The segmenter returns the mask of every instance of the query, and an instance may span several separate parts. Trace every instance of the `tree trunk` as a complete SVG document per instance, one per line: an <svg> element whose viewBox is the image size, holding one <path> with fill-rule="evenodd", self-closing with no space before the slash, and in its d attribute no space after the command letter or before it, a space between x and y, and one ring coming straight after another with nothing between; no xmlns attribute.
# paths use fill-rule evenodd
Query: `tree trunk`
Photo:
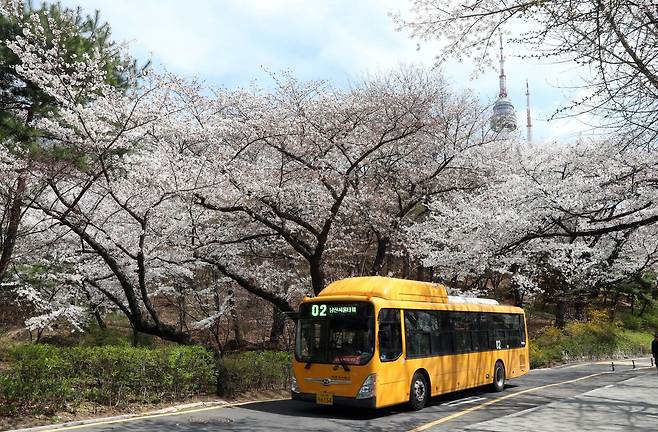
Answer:
<svg viewBox="0 0 658 432"><path fill-rule="evenodd" d="M0 283L2 283L8 271L12 254L16 243L22 212L22 202L26 187L27 180L25 174L20 174L17 179L16 186L11 203L8 218L8 224L2 245L2 252L0 256Z"/></svg>
<svg viewBox="0 0 658 432"><path fill-rule="evenodd" d="M425 276L425 270L423 266L421 265L419 265L416 270L416 280L421 281L426 281Z"/></svg>
<svg viewBox="0 0 658 432"><path fill-rule="evenodd" d="M216 391L218 396L232 396L228 393L230 393L231 383L229 382L230 378L227 368L225 366L221 355L215 355L216 365Z"/></svg>
<svg viewBox="0 0 658 432"><path fill-rule="evenodd" d="M377 234L377 248L376 255L371 268L370 273L372 275L380 275L385 259L389 241L388 237L382 237Z"/></svg>
<svg viewBox="0 0 658 432"><path fill-rule="evenodd" d="M139 340L139 335L137 330L133 327L132 328L132 346L137 348Z"/></svg>
<svg viewBox="0 0 658 432"><path fill-rule="evenodd" d="M235 307L232 307L230 312L231 318L231 327L233 331L236 345L239 347L243 347L247 344L244 338L244 334L242 328L241 321Z"/></svg>
<svg viewBox="0 0 658 432"><path fill-rule="evenodd" d="M324 289L325 285L324 273L322 268L320 259L314 259L309 261L311 281L313 291L316 296Z"/></svg>
<svg viewBox="0 0 658 432"><path fill-rule="evenodd" d="M515 306L519 307L523 307L523 296L518 286L519 285L514 282L512 282L511 290L514 298Z"/></svg>
<svg viewBox="0 0 658 432"><path fill-rule="evenodd" d="M638 316L641 317L642 317L649 303L647 299L644 299L643 304L640 311Z"/></svg>
<svg viewBox="0 0 658 432"><path fill-rule="evenodd" d="M271 329L269 343L274 347L279 345L280 339L284 332L286 319L286 315L275 306L273 306L272 311L273 319Z"/></svg>
<svg viewBox="0 0 658 432"><path fill-rule="evenodd" d="M410 265L408 257L408 255L405 251L401 258L402 260L402 264L401 277L405 279L409 278L410 272Z"/></svg>
<svg viewBox="0 0 658 432"><path fill-rule="evenodd" d="M185 287L179 287L177 299L179 315L178 318L178 323L179 331L183 331L187 329L186 318L186 312L187 314L186 306L186 302Z"/></svg>
<svg viewBox="0 0 658 432"><path fill-rule="evenodd" d="M565 324L566 306L564 300L560 299L561 300L557 300L555 310L555 318L556 316L555 323L556 327L561 328L563 328Z"/></svg>
<svg viewBox="0 0 658 432"><path fill-rule="evenodd" d="M618 300L620 295L620 291L617 290L612 300L612 302L610 310L610 321L613 322L615 318L616 306L617 308Z"/></svg>
<svg viewBox="0 0 658 432"><path fill-rule="evenodd" d="M93 313L95 319L100 329L105 330L107 327L101 315L99 310L96 308L94 308Z"/></svg>
<svg viewBox="0 0 658 432"><path fill-rule="evenodd" d="M574 304L574 312L576 320L583 321L587 320L586 319L586 315L585 311L586 307L586 303L582 296L578 296Z"/></svg>
<svg viewBox="0 0 658 432"><path fill-rule="evenodd" d="M0 257L0 283L3 282L10 265L10 261L16 242L22 214L22 203L26 188L27 182L27 174L20 171L17 181L9 212L7 229L4 240L0 246L2 249ZM29 126L34 118L37 107L37 103L32 103L29 108L26 115L25 126Z"/></svg>

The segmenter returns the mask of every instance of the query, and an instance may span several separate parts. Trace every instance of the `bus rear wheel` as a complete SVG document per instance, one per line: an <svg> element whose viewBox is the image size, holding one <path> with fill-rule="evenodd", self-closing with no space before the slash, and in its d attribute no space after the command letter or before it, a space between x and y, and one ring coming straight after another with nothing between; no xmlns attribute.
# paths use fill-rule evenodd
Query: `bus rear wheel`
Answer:
<svg viewBox="0 0 658 432"><path fill-rule="evenodd" d="M422 409L426 405L429 395L429 389L427 381L423 373L416 371L411 382L410 395L410 405L413 410L418 410Z"/></svg>
<svg viewBox="0 0 658 432"><path fill-rule="evenodd" d="M501 361L497 361L494 367L493 379L492 388L495 392L500 392L504 390L505 382L505 369L503 364Z"/></svg>

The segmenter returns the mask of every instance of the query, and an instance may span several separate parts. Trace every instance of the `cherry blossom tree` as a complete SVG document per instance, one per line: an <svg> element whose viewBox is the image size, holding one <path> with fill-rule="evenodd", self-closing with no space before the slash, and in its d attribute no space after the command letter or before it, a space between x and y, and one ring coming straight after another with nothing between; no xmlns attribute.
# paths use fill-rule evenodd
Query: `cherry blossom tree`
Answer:
<svg viewBox="0 0 658 432"><path fill-rule="evenodd" d="M80 330L93 318L102 326L104 312L115 310L126 316L134 330L181 343L203 342L222 351L219 322L232 306L236 286L272 304L276 318L295 310L301 296L317 294L331 280L349 275L380 274L410 275L415 262L408 252L407 228L425 220L432 206L450 203L463 194L478 190L499 168L496 161L510 146L488 131L487 110L472 94L453 92L439 74L410 69L370 79L343 91L322 82L301 83L288 75L275 78L275 90L215 90L175 75L152 73L139 77L122 48L115 53L125 85L115 86L98 51L76 56L68 55L64 35L55 22L45 26L36 24L5 44L17 59L14 71L36 86L57 106L57 115L34 118L36 154L7 153L5 167L24 177L26 186L21 201L24 228L30 231L30 240L18 245L17 294L35 306L37 314L26 324L39 333L63 319ZM20 164L29 164L29 169L18 171Z"/></svg>
<svg viewBox="0 0 658 432"><path fill-rule="evenodd" d="M499 165L491 178L471 194L455 195L453 199L430 204L431 216L426 222L413 226L409 233L413 251L424 259L425 264L436 268L443 279L476 277L490 271L509 275L518 304L528 295L542 293L561 310L567 301L582 311L588 298L596 298L605 288L641 274L656 264L658 245L657 230L651 225L634 227L623 231L591 228L593 214L585 209L598 208L598 218L613 217L615 213L638 206L636 200L647 199L639 193L645 180L653 178L653 173L646 176L629 175L629 170L636 174L638 153L616 151L616 143L596 142L581 142L571 146L556 148L527 148L523 146L498 158ZM554 235L556 229L581 235Z"/></svg>
<svg viewBox="0 0 658 432"><path fill-rule="evenodd" d="M135 330L182 343L192 343L194 330L210 329L225 309L225 301L214 284L200 284L189 300L196 308L183 308L189 316L177 326L162 318L163 309L154 302L165 302L172 285L195 284L204 277L203 268L179 261L177 245L189 238L188 225L177 215L187 207L178 200L174 183L178 172L187 173L186 158L177 158L174 137L168 141L169 146L160 150L160 137L174 124L166 119L177 115L177 121L184 121L184 105L176 95L183 82L174 77L156 76L138 81L130 62L126 61L122 73L129 77L129 87L118 88L109 78L105 58L96 51L75 57L67 51L65 34L55 21L44 27L35 17L33 26L5 44L20 61L15 67L17 73L36 86L58 106L57 116L36 118L33 126L41 132L37 142L44 156L28 158L31 168L24 173L30 186L23 200L31 212L46 218L47 228L40 234L49 234L53 247L45 248L45 258L51 262L59 260L53 252L61 244L77 244L77 250L68 249L70 261L63 271L73 273L75 283L41 284L41 300L25 286L19 290L19 295L33 300L43 314L27 324L37 326L78 307L83 292L91 304L100 292L117 310L125 314ZM56 299L71 306L52 309ZM67 157L55 158L49 156L63 151ZM119 52L120 58L130 59L125 52ZM69 316L74 326L77 319Z"/></svg>
<svg viewBox="0 0 658 432"><path fill-rule="evenodd" d="M42 87L49 84L37 79L31 79L22 67L20 56L10 47L27 39L41 38L42 51L32 51L29 55L41 55L44 62L54 55L60 56L73 65L77 58L94 58L105 82L118 88L127 87L129 75L137 71L134 61L128 57L119 55L120 48L109 39L109 25L100 22L98 14L93 17L84 17L79 9L74 10L61 7L59 4L43 5L37 10L31 4L13 0L1 0L0 5L0 106L0 139L5 152L20 154L24 163L21 169L12 171L16 175L4 178L0 198L3 217L0 221L0 283L6 276L17 241L28 233L20 231L20 220L24 212L23 199L30 186L27 182L30 158L61 157L71 156L61 150L50 154L50 149L36 144L43 132L34 126L38 120L56 115L60 101L54 98ZM89 75L78 70L73 90L77 91L86 85ZM71 71L55 68L50 73L56 79ZM81 102L82 93L76 99ZM85 97L94 94L90 91Z"/></svg>
<svg viewBox="0 0 658 432"><path fill-rule="evenodd" d="M594 112L601 126L607 126L616 131L620 129L631 135L626 137L627 143L655 147L658 85L658 71L655 60L658 45L655 2L618 0L608 1L595 0L553 1L517 0L502 3L492 0L452 1L412 0L411 14L403 15L394 16L399 27L410 30L411 36L420 40L437 40L444 46L439 59L456 58L474 58L480 67L491 63L492 37L500 30L510 31L515 27L524 29L523 33L514 35L514 41L531 49L530 57L561 61L570 61L578 65L584 65L584 96L563 109L573 112Z"/></svg>
<svg viewBox="0 0 658 432"><path fill-rule="evenodd" d="M196 203L209 212L209 217L220 218L234 226L206 238L200 235L201 248L197 254L246 287L248 281L256 283L255 275L284 272L283 279L275 280L274 285L299 293L319 293L329 280L349 275L378 273L388 255L402 248L395 238L402 226L418 217L427 201L448 191L468 188L468 176L478 170L471 165L477 149L493 139L486 132L484 110L471 96L453 94L441 77L408 69L385 79L372 80L348 91L340 91L321 83L302 84L289 77L282 79L275 94L224 95L220 100L233 99L233 104L216 109L229 119L235 127L224 140L212 142L203 156L210 176L205 187L194 192ZM260 286L272 286L272 281L265 277ZM252 293L263 289L251 286Z"/></svg>
<svg viewBox="0 0 658 432"><path fill-rule="evenodd" d="M422 40L436 39L445 46L440 59L472 57L479 66L486 66L491 60L492 37L499 31L509 31L518 24L526 32L513 35L516 42L529 48L533 57L570 62L582 66L583 78L581 96L562 108L557 115L589 113L599 131L607 133L603 147L620 162L618 166L608 167L595 158L588 163L601 173L600 177L591 178L574 185L573 193L592 192L593 207L584 208L578 200L564 203L563 212L554 219L549 219L521 242L536 238L604 235L615 231L626 232L657 223L651 167L655 157L658 90L658 73L655 60L657 52L656 10L654 2L602 1L597 0L561 1L515 1L504 3L486 0L439 3L427 0L413 0L411 14L396 16L398 26L411 31L413 37ZM592 182L597 182L601 190L593 187Z"/></svg>

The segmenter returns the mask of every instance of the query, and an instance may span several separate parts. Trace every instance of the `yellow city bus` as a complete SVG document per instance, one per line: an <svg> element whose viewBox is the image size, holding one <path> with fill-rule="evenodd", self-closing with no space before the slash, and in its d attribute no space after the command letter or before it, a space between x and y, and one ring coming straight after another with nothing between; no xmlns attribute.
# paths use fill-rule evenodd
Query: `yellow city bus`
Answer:
<svg viewBox="0 0 658 432"><path fill-rule="evenodd" d="M304 299L298 315L291 394L292 398L327 405L333 404L377 408L408 402L413 409L422 409L431 396L489 384L496 391L503 391L505 380L526 374L529 369L527 334L523 308L499 305L495 300L448 296L445 287L439 284L382 277L357 277L337 281L326 287L317 297Z"/></svg>

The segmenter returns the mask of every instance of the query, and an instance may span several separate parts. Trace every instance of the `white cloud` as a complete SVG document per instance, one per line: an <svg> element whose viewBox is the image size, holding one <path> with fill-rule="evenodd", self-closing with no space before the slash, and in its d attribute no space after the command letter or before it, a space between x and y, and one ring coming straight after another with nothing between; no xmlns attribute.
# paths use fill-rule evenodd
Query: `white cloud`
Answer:
<svg viewBox="0 0 658 432"><path fill-rule="evenodd" d="M119 40L129 40L136 56L146 59L151 53L154 61L169 70L187 75L196 75L215 85L231 87L247 85L254 79L268 80L266 71L290 70L301 79L327 79L341 86L368 73L378 73L409 63L431 66L437 53L437 44L422 44L420 51L416 50L416 42L409 39L406 34L395 31L394 24L386 12L408 9L409 0L331 0L319 1L297 0L198 0L185 2L173 0L112 0L63 0L66 6L80 5L89 12L100 8L102 18L111 24L115 38ZM545 139L578 129L566 121L546 123L545 119L570 96L568 92L554 88L555 83L575 82L576 73L563 65L542 65L520 60L512 55L512 47L508 47L506 65L509 93L525 125L525 77L530 79L537 139ZM447 76L457 87L471 89L485 101L493 102L497 93L497 72L491 71L471 80L472 64L452 62L444 66Z"/></svg>

